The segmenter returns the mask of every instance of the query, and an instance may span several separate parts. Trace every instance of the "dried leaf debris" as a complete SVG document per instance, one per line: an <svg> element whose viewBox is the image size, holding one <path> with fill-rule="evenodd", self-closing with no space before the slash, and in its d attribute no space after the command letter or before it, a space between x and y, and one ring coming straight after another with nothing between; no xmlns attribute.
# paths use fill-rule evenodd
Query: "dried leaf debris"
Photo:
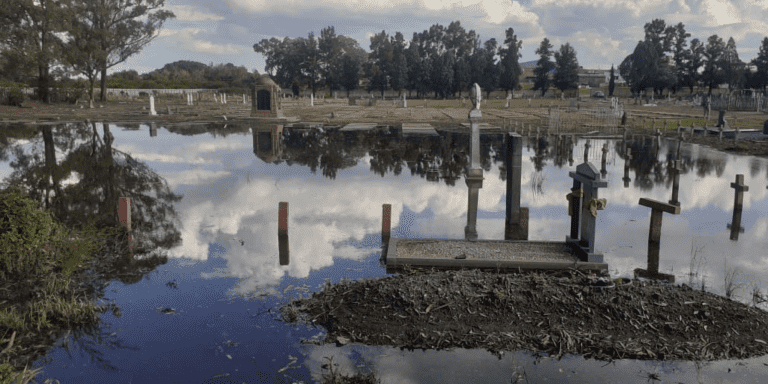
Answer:
<svg viewBox="0 0 768 384"><path fill-rule="evenodd" d="M418 271L382 278L327 284L323 290L309 297L292 301L281 309L283 320L290 322L302 320L327 329L326 342L350 341L373 345L391 345L409 349L483 348L500 355L502 351L528 350L559 357L569 353L595 359L710 360L752 357L768 353L768 312L712 294L666 283L635 280L621 284L593 277L576 270L532 273L502 273L473 270L455 271Z"/></svg>

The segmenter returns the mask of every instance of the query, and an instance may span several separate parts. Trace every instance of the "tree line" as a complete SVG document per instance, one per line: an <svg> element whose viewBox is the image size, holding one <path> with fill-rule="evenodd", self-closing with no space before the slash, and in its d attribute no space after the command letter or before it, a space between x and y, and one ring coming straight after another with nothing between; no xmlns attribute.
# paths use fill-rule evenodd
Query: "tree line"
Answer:
<svg viewBox="0 0 768 384"><path fill-rule="evenodd" d="M57 79L65 79L73 75L84 75L89 83L89 96L93 99L93 90L96 79L100 74L101 101L106 99L107 70L125 61L131 56L139 52L157 36L162 25L168 19L176 16L164 8L166 0L4 0L0 10L0 72L6 79L21 83L30 83L38 88L38 97L44 102L50 102L51 90Z"/></svg>
<svg viewBox="0 0 768 384"><path fill-rule="evenodd" d="M258 71L250 72L243 66L236 66L232 63L222 64L215 64L211 63L207 65L199 62L182 60L167 64L162 68L140 75L136 70L126 70L113 73L107 77L107 88L151 89L155 88L162 89L220 89L229 92L245 92L255 81L259 75Z"/></svg>
<svg viewBox="0 0 768 384"><path fill-rule="evenodd" d="M720 84L728 84L729 89L741 89L745 88L760 89L765 93L768 82L768 36L763 39L756 58L747 63L739 59L734 39L730 37L726 43L716 34L711 36L704 42L696 38L692 39L689 47L687 40L692 35L686 32L683 22L668 27L663 19L655 19L644 26L645 35L643 40L638 42L633 52L625 58L619 66L620 75L629 83L632 93L636 95L651 89L654 95L661 95L665 89L674 93L687 87L692 94L694 87L706 87L709 95ZM754 73L749 66L755 68Z"/></svg>
<svg viewBox="0 0 768 384"><path fill-rule="evenodd" d="M433 92L435 97L459 96L475 82L488 93L499 88L508 92L521 88L519 81L522 69L519 63L523 43L509 27L505 32L505 40L500 45L494 37L482 43L479 35L473 30L467 31L457 20L446 26L436 24L421 32L415 32L408 42L400 31L391 36L385 30L370 37L370 52L365 52L353 38L336 34L333 26L325 27L317 38L312 31L304 38L264 39L253 45L254 51L263 55L266 63L265 70L282 87L291 88L296 95L303 86L311 89L313 93L322 86L332 91L344 89L348 92L359 88L359 79L368 78L367 91L379 91L383 96L386 89L415 92L419 98ZM578 88L578 63L575 50L565 43L555 55L556 62L551 64L559 70L552 84L562 90ZM544 52L551 56L551 44Z"/></svg>

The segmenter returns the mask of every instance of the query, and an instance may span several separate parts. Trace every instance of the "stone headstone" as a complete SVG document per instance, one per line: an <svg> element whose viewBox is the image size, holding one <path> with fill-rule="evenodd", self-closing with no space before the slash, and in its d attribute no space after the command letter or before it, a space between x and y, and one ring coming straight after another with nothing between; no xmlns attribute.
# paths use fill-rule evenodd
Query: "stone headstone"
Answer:
<svg viewBox="0 0 768 384"><path fill-rule="evenodd" d="M768 121L767 119L764 123L763 129L762 133L765 135L768 135Z"/></svg>
<svg viewBox="0 0 768 384"><path fill-rule="evenodd" d="M172 115L172 110L171 112L170 106L167 106L167 113L168 115Z"/></svg>
<svg viewBox="0 0 768 384"><path fill-rule="evenodd" d="M218 102L218 99L215 92L213 95L213 97L215 102Z"/></svg>
<svg viewBox="0 0 768 384"><path fill-rule="evenodd" d="M476 83L474 83L470 91L470 98L473 105L473 109L478 110L480 109L482 98L480 86Z"/></svg>
<svg viewBox="0 0 768 384"><path fill-rule="evenodd" d="M247 104L246 94L243 94L243 103L244 105Z"/></svg>
<svg viewBox="0 0 768 384"><path fill-rule="evenodd" d="M149 96L150 104L150 115L155 116L153 115L157 115L157 112L155 111L154 100L154 96L152 95Z"/></svg>
<svg viewBox="0 0 768 384"><path fill-rule="evenodd" d="M310 106L313 107L314 105L314 98L313 94L310 94Z"/></svg>
<svg viewBox="0 0 768 384"><path fill-rule="evenodd" d="M722 127L727 128L727 123L725 119L725 112L727 111L721 110L719 111L718 122L716 126L717 127Z"/></svg>
<svg viewBox="0 0 768 384"><path fill-rule="evenodd" d="M227 97L226 93L223 93L222 96L222 103L225 104L227 103L227 99L226 95Z"/></svg>
<svg viewBox="0 0 768 384"><path fill-rule="evenodd" d="M407 108L407 101L406 96L407 95L403 94L403 101L402 99L403 108Z"/></svg>
<svg viewBox="0 0 768 384"><path fill-rule="evenodd" d="M568 195L573 209L568 211L572 214L571 221L571 231L570 236L566 236L566 243L577 252L582 261L603 263L603 254L595 254L595 223L598 210L604 209L606 205L605 199L598 199L598 189L607 187L607 182L603 180L595 167L588 161L577 166L576 172L569 172L569 176L574 179L572 193Z"/></svg>

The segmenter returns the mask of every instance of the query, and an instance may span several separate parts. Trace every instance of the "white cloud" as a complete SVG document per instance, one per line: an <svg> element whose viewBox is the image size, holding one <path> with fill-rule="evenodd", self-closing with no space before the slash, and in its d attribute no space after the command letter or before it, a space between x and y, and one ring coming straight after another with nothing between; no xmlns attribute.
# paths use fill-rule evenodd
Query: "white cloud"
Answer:
<svg viewBox="0 0 768 384"><path fill-rule="evenodd" d="M181 21L209 21L207 20L218 21L225 20L225 17L218 15L198 10L196 7L188 5L174 5L167 7L176 15L176 20Z"/></svg>
<svg viewBox="0 0 768 384"><path fill-rule="evenodd" d="M228 55L233 54L238 54L245 53L249 51L247 48L234 45L230 44L216 44L212 42L208 41L198 40L193 40L188 43L188 47L189 47L194 51L207 53L212 54Z"/></svg>
<svg viewBox="0 0 768 384"><path fill-rule="evenodd" d="M738 9L728 2L721 0L704 0L702 5L709 15L709 26L719 26L741 22L741 17Z"/></svg>

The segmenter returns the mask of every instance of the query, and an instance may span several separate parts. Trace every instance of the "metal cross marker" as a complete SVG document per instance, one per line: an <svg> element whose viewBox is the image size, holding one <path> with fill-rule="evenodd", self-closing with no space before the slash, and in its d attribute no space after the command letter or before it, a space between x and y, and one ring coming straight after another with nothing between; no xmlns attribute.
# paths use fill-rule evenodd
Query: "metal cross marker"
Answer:
<svg viewBox="0 0 768 384"><path fill-rule="evenodd" d="M584 163L586 163L588 162L588 158L589 148L591 147L590 142L591 141L587 140L584 147Z"/></svg>
<svg viewBox="0 0 768 384"><path fill-rule="evenodd" d="M673 283L675 279L673 275L659 273L660 234L661 230L663 213L680 214L680 207L650 199L640 198L639 203L640 205L648 207L652 209L650 223L648 246L648 254L647 269L643 269L639 268L635 269L635 275L646 278L666 280Z"/></svg>
<svg viewBox="0 0 768 384"><path fill-rule="evenodd" d="M630 161L632 160L631 149L628 145L625 148L625 157L624 172L624 176L622 179L624 183L624 187L628 189L629 183L631 180L629 177L629 169Z"/></svg>
<svg viewBox="0 0 768 384"><path fill-rule="evenodd" d="M734 207L732 219L732 223L727 225L727 229L730 229L730 240L738 240L739 233L744 233L745 229L741 225L741 219L743 207L743 193L748 191L749 187L744 184L744 174L736 174L736 183L731 183L731 187L735 189L735 194Z"/></svg>

